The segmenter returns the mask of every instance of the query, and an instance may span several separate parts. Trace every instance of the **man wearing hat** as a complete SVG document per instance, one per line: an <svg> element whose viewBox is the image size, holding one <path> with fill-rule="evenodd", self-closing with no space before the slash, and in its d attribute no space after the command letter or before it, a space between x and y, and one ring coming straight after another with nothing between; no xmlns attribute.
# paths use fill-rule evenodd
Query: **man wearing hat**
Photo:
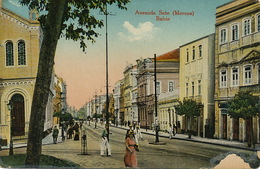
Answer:
<svg viewBox="0 0 260 169"><path fill-rule="evenodd" d="M135 138L138 145L139 143L138 139L139 141L139 139L143 140L141 132L140 127L137 125L134 132L135 134Z"/></svg>
<svg viewBox="0 0 260 169"><path fill-rule="evenodd" d="M131 124L128 126L130 128L128 129L127 130L125 139L126 137L127 139L129 131L131 131L132 130L133 132L133 126Z"/></svg>
<svg viewBox="0 0 260 169"><path fill-rule="evenodd" d="M110 124L106 124L101 136L102 136L101 149L101 156L104 156L106 151L107 151L109 157L110 155L111 157L111 150L110 145L107 138L108 136L107 128L109 127L108 125Z"/></svg>

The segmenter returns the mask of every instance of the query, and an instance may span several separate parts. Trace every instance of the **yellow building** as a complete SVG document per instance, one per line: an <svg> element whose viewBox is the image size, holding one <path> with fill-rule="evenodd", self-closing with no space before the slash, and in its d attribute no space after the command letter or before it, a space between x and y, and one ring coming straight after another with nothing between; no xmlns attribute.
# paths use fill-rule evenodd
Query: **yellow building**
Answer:
<svg viewBox="0 0 260 169"><path fill-rule="evenodd" d="M204 137L213 137L214 133L214 55L214 48L215 34L210 34L210 35L203 37L188 43L181 46L180 47L180 100L187 99L192 99L200 103L202 107L201 116L193 119L191 129L194 134ZM180 123L183 130L187 129L185 117Z"/></svg>
<svg viewBox="0 0 260 169"><path fill-rule="evenodd" d="M30 10L30 19L26 19L3 7L1 0L0 1L0 72L0 107L1 111L0 118L0 135L9 142L11 130L14 138L26 138L28 133L29 122L34 88L36 79L40 46L42 34L39 22L35 20L37 16L37 12ZM52 116L46 114L45 129L51 127ZM8 111L7 103L12 103L12 111ZM10 115L12 112L12 121L10 121ZM50 106L45 109L51 111Z"/></svg>
<svg viewBox="0 0 260 169"><path fill-rule="evenodd" d="M218 7L216 11L216 20L215 63L215 119L215 137L223 139L242 141L246 141L249 125L247 125L247 121L240 119L233 119L228 116L227 107L227 101L233 98L238 91L249 90L253 91L254 94L259 96L260 92L259 88L260 80L260 8L260 4L258 0L235 0ZM253 128L256 141L259 142L260 136L259 126L260 122L258 117L253 120Z"/></svg>

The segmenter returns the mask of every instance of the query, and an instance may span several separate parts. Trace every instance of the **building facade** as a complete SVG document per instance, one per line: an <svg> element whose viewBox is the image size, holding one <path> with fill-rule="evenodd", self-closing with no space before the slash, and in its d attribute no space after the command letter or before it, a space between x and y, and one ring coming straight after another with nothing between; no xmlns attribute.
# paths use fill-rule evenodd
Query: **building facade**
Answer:
<svg viewBox="0 0 260 169"><path fill-rule="evenodd" d="M20 16L17 14L7 9L2 5L2 1L0 1L0 64L0 107L1 111L0 118L0 130L1 136L9 142L10 140L10 132L14 136L12 137L27 138L28 132L32 101L38 66L38 62L40 47L42 39L42 31L39 23L36 19L38 14L35 10L31 10L28 19ZM52 127L52 107L46 107L45 129ZM52 103L53 92L53 88L50 88L50 92L49 103ZM9 111L7 107L8 103L12 104L12 109ZM52 104L47 104L47 106L52 106Z"/></svg>
<svg viewBox="0 0 260 169"><path fill-rule="evenodd" d="M260 94L259 86L260 82L260 5L258 0L236 0L217 7L216 14L216 39L215 43L216 47L215 54L215 73L216 77L215 82L215 116L216 120L215 129L215 137L228 140L247 141L248 137L247 135L249 127L248 122L242 119L234 119L229 116L227 110L227 102L234 97L234 95L240 91L247 90L252 91L253 95L259 96ZM253 118L253 125L254 135L256 139L255 141L259 143L260 135L259 127L260 123L259 117Z"/></svg>
<svg viewBox="0 0 260 169"><path fill-rule="evenodd" d="M191 129L193 133L202 137L213 137L214 133L214 78L214 56L215 58L214 50L215 34L211 34L188 43L180 46L180 100L189 99L193 99L202 106L201 113L200 117L192 119L192 124ZM186 120L185 117L180 122L182 130L187 130Z"/></svg>
<svg viewBox="0 0 260 169"><path fill-rule="evenodd" d="M155 96L155 87L156 91L157 99L160 94L169 92L170 93L178 89L179 87L179 48L174 50L166 53L156 57L156 61L150 58L142 59L137 60L137 67L138 71L137 82L137 89L138 95L137 99L138 109L138 114L139 122L142 128L154 128L155 122L159 125L163 125L163 128L168 128L169 122L166 126L165 120L159 117L164 117L160 113L165 111L159 111L158 98L156 104ZM157 106L157 110L155 110L155 103ZM156 86L155 83L155 75L156 77ZM156 64L156 72L155 69L155 62Z"/></svg>

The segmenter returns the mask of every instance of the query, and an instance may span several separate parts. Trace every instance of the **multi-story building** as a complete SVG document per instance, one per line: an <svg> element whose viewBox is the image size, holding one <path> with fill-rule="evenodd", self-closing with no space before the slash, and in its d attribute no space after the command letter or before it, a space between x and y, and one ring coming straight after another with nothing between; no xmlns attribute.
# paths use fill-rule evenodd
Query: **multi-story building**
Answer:
<svg viewBox="0 0 260 169"><path fill-rule="evenodd" d="M133 65L133 67L131 73L132 84L131 93L131 100L132 108L131 119L132 123L138 124L138 105L137 98L138 94L137 89L137 81L136 77L138 73L137 70L137 65Z"/></svg>
<svg viewBox="0 0 260 169"><path fill-rule="evenodd" d="M216 20L215 63L215 123L215 137L223 139L243 141L248 140L247 131L249 127L248 121L232 118L228 116L227 107L227 102L234 97L234 95L240 91L249 90L255 95L259 96L260 92L259 90L260 78L260 4L258 0L235 0L217 7L216 12ZM253 128L256 141L259 142L260 138L260 122L259 117L253 118Z"/></svg>
<svg viewBox="0 0 260 169"><path fill-rule="evenodd" d="M156 117L159 123L160 127L164 126L164 128L168 128L163 117L165 116L159 113L165 112L159 110L157 106L157 113L155 111L155 85L154 81L156 75L156 93L158 97L162 93L168 92L172 92L179 87L179 48L159 56L156 59L156 74L155 71L155 63L154 58L141 59L137 60L137 67L138 71L137 82L137 87L138 95L137 99L138 107L138 116L141 127L146 128L152 128L156 122ZM158 98L157 100L157 104L158 105ZM156 115L157 114L157 118Z"/></svg>
<svg viewBox="0 0 260 169"><path fill-rule="evenodd" d="M120 98L119 103L119 109L120 107L119 114L119 118L121 126L122 124L126 125L127 123L125 119L125 109L124 105L125 107L124 100L124 92L125 94L124 89L125 89L124 85L124 81L123 78L120 82L120 93L119 100Z"/></svg>
<svg viewBox="0 0 260 169"><path fill-rule="evenodd" d="M39 14L34 10L28 10L29 14L29 18L25 18L5 8L1 0L0 1L0 71L0 106L1 110L0 119L0 135L9 142L10 140L10 133L12 133L13 137L26 138L28 134L30 116L34 89L36 80L40 47L42 38L42 31L39 23L36 19ZM45 129L51 127L52 123L52 108L46 107ZM10 112L7 107L8 102L12 104L12 108ZM52 102L52 95L48 101ZM52 88L50 88L50 92L53 92Z"/></svg>
<svg viewBox="0 0 260 169"><path fill-rule="evenodd" d="M130 97L132 97L131 93L132 87L132 80L131 76L132 77L131 73L133 65L132 64L128 64L130 65L127 65L123 73L124 75L124 117L125 121L128 121L126 122L131 123L132 104L131 102L132 98Z"/></svg>
<svg viewBox="0 0 260 169"><path fill-rule="evenodd" d="M138 123L138 114L137 103L135 98L133 98L133 93L134 91L136 95L137 89L136 84L137 86L136 80L137 70L137 66L131 64L127 65L124 71L124 118L126 122L127 120L128 124Z"/></svg>
<svg viewBox="0 0 260 169"><path fill-rule="evenodd" d="M161 93L158 97L158 112L159 118L158 116L160 126L160 130L168 132L170 129L170 125L175 126L177 127L179 123L178 120L182 118L178 116L176 112L174 106L178 105L179 97L179 88L176 88L176 89L170 92L169 91L167 92ZM179 132L180 130L178 129L177 131Z"/></svg>
<svg viewBox="0 0 260 169"><path fill-rule="evenodd" d="M170 127L170 125L176 124L176 113L174 109L174 105L178 104L179 90L179 68L180 56L180 52L179 48L177 49L176 49L161 55L156 58L156 64L157 86L157 90L158 100L157 98L158 104L157 102L158 108L158 118L159 122L160 130L164 130L168 131ZM154 88L153 86L153 90L154 92Z"/></svg>
<svg viewBox="0 0 260 169"><path fill-rule="evenodd" d="M120 122L119 118L120 120L120 85L122 80L120 80L115 83L115 87L113 91L114 103L114 108L115 122L117 126Z"/></svg>
<svg viewBox="0 0 260 169"><path fill-rule="evenodd" d="M201 110L202 109L200 117L192 119L191 127L191 131L195 134L204 137L213 137L214 133L214 55L214 50L215 34L210 34L210 35L203 37L188 43L180 46L180 100L188 99L192 99L202 106ZM181 129L187 130L187 125L185 118L181 122Z"/></svg>

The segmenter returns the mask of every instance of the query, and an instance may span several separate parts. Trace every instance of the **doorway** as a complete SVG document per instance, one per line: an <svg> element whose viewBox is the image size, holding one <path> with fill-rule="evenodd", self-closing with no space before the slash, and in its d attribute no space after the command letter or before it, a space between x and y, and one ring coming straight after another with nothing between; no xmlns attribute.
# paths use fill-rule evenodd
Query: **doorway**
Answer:
<svg viewBox="0 0 260 169"><path fill-rule="evenodd" d="M239 139L239 119L235 118L233 118L233 140L234 140L238 141Z"/></svg>
<svg viewBox="0 0 260 169"><path fill-rule="evenodd" d="M222 137L223 139L227 139L227 116L228 115L224 114L222 116Z"/></svg>
<svg viewBox="0 0 260 169"><path fill-rule="evenodd" d="M25 135L25 117L24 102L24 98L23 96L19 94L16 94L12 96L11 100L13 104L12 115L12 126L11 131L12 129L12 135L15 136L21 136Z"/></svg>

